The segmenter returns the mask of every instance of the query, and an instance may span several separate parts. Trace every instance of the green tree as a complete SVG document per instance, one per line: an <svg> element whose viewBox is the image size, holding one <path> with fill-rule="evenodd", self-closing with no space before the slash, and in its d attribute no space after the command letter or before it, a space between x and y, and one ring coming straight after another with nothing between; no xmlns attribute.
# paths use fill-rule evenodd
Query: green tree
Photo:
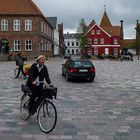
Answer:
<svg viewBox="0 0 140 140"><path fill-rule="evenodd" d="M81 19L77 28L77 32L76 30L77 34L77 40L80 41L82 53L82 56L80 57L85 58L85 50L88 44L88 39L86 34L87 32L87 28L84 18L81 18Z"/></svg>

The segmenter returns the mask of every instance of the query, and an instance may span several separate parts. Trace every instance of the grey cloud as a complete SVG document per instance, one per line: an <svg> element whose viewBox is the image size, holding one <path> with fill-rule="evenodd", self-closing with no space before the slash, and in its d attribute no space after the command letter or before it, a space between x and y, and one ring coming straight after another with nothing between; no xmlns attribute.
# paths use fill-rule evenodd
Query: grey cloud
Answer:
<svg viewBox="0 0 140 140"><path fill-rule="evenodd" d="M106 10L110 20L111 21L113 25L120 25L120 21L121 19L124 20L124 25L125 37L127 38L131 38L135 36L135 30L136 20L139 19L140 19L139 12L140 14L140 7L139 9L140 1L138 0L116 0L118 1L112 0L86 0L34 0L34 1L38 6L44 14L46 16L57 16L59 21L64 23L64 31L68 29L71 30L76 29L81 18L84 18L86 22L87 23L88 23L93 19L98 23L96 24L100 24L101 19L103 15L104 9L104 5L106 5Z"/></svg>

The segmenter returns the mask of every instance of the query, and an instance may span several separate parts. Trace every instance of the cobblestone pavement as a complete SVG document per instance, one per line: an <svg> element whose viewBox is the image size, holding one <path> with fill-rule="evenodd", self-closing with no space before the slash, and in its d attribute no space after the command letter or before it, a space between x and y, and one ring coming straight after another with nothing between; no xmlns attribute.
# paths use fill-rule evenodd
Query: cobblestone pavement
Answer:
<svg viewBox="0 0 140 140"><path fill-rule="evenodd" d="M96 77L94 82L77 82L75 81L71 82L67 82L61 74L61 65L65 60L62 58L52 58L47 61L48 70L53 83L58 87L58 98L54 102L57 108L58 115L58 119L57 124L54 130L50 133L46 135L39 129L38 124L36 117L36 114L26 121L23 121L20 117L19 107L20 105L20 99L22 95L20 88L21 84L26 82L22 79L15 79L14 76L13 71L15 67L15 62L0 62L0 140L68 140L140 140L140 60L129 61L125 61L121 62L120 61L98 60L92 60L96 68Z"/></svg>

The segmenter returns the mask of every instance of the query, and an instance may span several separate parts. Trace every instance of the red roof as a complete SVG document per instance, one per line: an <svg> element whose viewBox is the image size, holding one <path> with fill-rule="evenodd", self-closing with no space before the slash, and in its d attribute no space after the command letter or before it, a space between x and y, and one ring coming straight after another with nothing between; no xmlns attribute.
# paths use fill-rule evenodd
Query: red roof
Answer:
<svg viewBox="0 0 140 140"><path fill-rule="evenodd" d="M44 17L43 13L40 11L40 10L32 0L0 0L0 15L7 14L11 14L9 15L13 14L17 14L19 15L23 14L30 15L34 14L37 15L42 15Z"/></svg>
<svg viewBox="0 0 140 140"><path fill-rule="evenodd" d="M121 34L121 27L119 26L112 26L111 22L110 21L106 12L107 11L105 11L102 18L100 25L101 28L106 31L109 35L114 36L120 36Z"/></svg>
<svg viewBox="0 0 140 140"><path fill-rule="evenodd" d="M136 45L136 39L125 39L123 42L123 48L134 48Z"/></svg>
<svg viewBox="0 0 140 140"><path fill-rule="evenodd" d="M112 27L108 26L109 27L105 26L107 27L102 27L102 29L106 31L109 35L114 36L120 36L121 34L121 27L119 26L110 26Z"/></svg>
<svg viewBox="0 0 140 140"><path fill-rule="evenodd" d="M112 26L111 22L110 21L106 12L107 11L105 11L102 18L100 25L100 27Z"/></svg>

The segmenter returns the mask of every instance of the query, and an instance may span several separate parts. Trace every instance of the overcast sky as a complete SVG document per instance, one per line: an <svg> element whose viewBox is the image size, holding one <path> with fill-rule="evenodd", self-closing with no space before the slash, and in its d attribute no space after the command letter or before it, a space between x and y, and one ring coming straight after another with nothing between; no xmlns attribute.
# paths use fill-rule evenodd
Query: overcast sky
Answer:
<svg viewBox="0 0 140 140"><path fill-rule="evenodd" d="M58 22L61 23L62 21L64 28L64 33L69 32L74 33L72 32L76 32L80 19L83 18L87 24L87 25L93 20L95 20L98 25L100 24L104 11L104 5L106 5L106 11L109 18L113 26L114 25L120 25L120 20L124 20L124 38L135 38L135 32L136 20L139 19L140 21L140 0L33 0L43 13L44 15L48 17L52 17L56 16L58 18Z"/></svg>

